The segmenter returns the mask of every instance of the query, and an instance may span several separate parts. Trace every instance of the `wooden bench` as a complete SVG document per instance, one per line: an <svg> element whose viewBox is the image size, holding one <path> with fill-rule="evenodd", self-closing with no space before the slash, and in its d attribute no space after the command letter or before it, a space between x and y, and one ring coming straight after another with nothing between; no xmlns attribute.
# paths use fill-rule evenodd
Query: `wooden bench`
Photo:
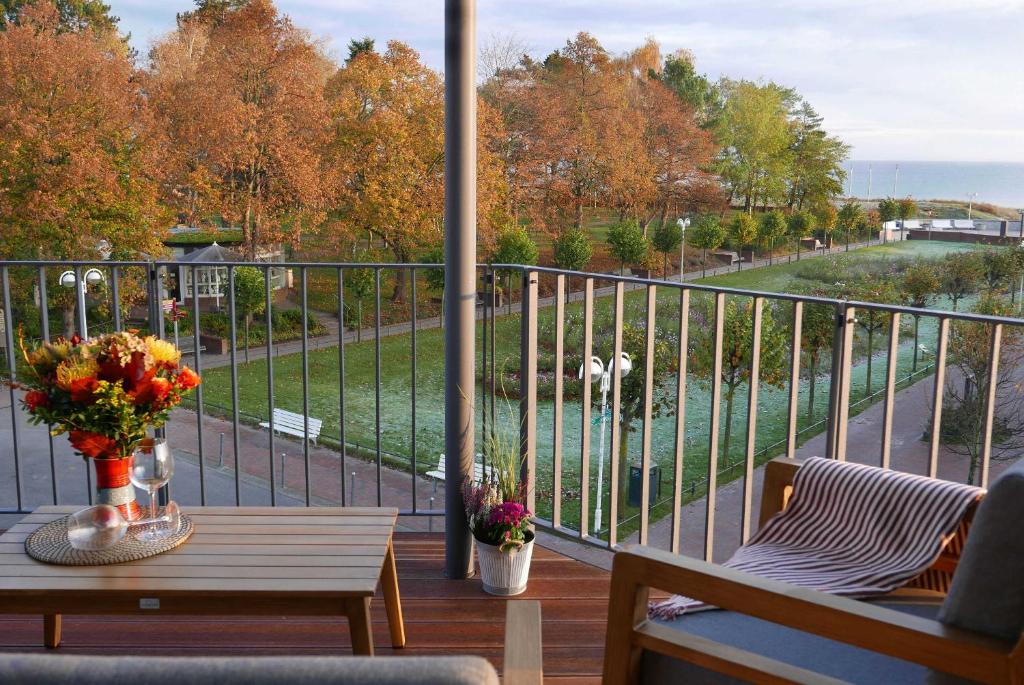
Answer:
<svg viewBox="0 0 1024 685"><path fill-rule="evenodd" d="M474 463L473 480L478 483L482 482L485 478L489 480L494 477L494 471L493 467L489 465L485 467L482 461L482 454L477 453ZM424 475L435 480L435 490L438 482L444 482L446 477L445 471L446 467L446 463L445 454L441 453L439 459L436 469L429 471Z"/></svg>
<svg viewBox="0 0 1024 685"><path fill-rule="evenodd" d="M323 421L312 417L308 417L308 433L306 429L306 423L307 417L278 408L273 408L273 430L277 433L282 433L309 440L316 446L322 427ZM260 427L270 429L271 422L260 422Z"/></svg>

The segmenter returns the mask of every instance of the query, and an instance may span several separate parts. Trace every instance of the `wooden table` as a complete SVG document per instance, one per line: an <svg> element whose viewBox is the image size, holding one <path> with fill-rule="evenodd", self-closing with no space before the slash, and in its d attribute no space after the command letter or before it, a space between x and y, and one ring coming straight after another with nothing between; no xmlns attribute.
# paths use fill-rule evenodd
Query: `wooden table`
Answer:
<svg viewBox="0 0 1024 685"><path fill-rule="evenodd" d="M398 512L395 508L183 507L196 525L192 537L177 549L148 559L115 565L74 567L45 564L32 559L24 552L24 541L33 530L82 507L44 505L0 536L0 613L44 614L44 644L52 649L60 644L61 614L204 615L270 615L347 616L355 654L374 654L369 612L370 603L380 580L393 646L403 647L405 640L392 539Z"/></svg>

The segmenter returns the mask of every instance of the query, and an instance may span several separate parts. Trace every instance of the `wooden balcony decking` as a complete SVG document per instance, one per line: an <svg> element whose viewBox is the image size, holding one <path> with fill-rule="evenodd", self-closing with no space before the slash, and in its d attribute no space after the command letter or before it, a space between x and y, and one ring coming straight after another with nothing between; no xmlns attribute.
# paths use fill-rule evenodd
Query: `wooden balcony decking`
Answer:
<svg viewBox="0 0 1024 685"><path fill-rule="evenodd" d="M121 655L335 655L352 653L346 622L316 618L160 617L98 617L64 616L62 653ZM449 581L443 577L443 535L427 533L395 533L395 548L408 645L400 651L391 649L381 595L373 602L374 642L378 655L438 655L471 654L486 657L501 672L506 600L483 594L478 577L467 581ZM610 573L538 546L534 552L528 591L519 598L541 600L545 679L560 682L598 682L602 668ZM0 651L42 652L42 618L4 615L0 605Z"/></svg>

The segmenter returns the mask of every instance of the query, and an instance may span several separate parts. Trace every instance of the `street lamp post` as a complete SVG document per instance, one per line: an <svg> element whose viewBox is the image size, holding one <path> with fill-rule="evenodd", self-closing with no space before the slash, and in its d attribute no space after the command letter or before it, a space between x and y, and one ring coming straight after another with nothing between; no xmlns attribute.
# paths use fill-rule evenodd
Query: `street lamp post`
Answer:
<svg viewBox="0 0 1024 685"><path fill-rule="evenodd" d="M679 225L681 232L681 246L680 277L679 279L681 284L684 280L685 266L685 232L690 224L690 218L683 219L677 219L677 224Z"/></svg>
<svg viewBox="0 0 1024 685"><path fill-rule="evenodd" d="M972 220L973 200L978 196L978 192L968 194L969 201L968 220Z"/></svg>
<svg viewBox="0 0 1024 685"><path fill-rule="evenodd" d="M1020 265L1021 270L1020 283L1018 294L1017 310L1019 315L1024 309L1024 265ZM1018 247L1024 252L1024 240L1023 239ZM1022 213L1022 226L1024 226L1024 213Z"/></svg>
<svg viewBox="0 0 1024 685"><path fill-rule="evenodd" d="M58 281L61 286L68 288L75 288L77 284L76 301L79 312L79 334L82 339L88 339L85 297L88 285L95 285L105 282L105 277L99 269L90 268L82 275L81 284L75 270L67 270L61 274Z"/></svg>
<svg viewBox="0 0 1024 685"><path fill-rule="evenodd" d="M614 367L614 359L610 359L606 366L598 356L592 356L590 364L590 382L599 382L602 397L601 410L601 426L599 444L598 467L598 478L594 525L593 530L596 535L600 530L602 516L604 459L605 445L605 433L607 406L607 394L611 387L611 373ZM632 368L631 357L624 351L621 356L620 373L620 378L623 378L629 374ZM585 364L579 368L579 378L584 380L585 372ZM589 483L584 483L582 487L589 487ZM581 512L581 516L586 516L588 512Z"/></svg>

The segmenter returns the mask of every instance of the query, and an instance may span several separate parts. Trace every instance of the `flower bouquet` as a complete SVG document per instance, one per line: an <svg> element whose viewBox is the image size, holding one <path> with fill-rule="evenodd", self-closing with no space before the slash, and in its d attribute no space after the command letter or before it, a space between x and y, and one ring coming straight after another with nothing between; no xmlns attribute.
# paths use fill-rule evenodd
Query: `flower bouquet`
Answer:
<svg viewBox="0 0 1024 685"><path fill-rule="evenodd" d="M494 431L485 444L485 451L491 470L482 483L467 480L464 489L464 503L470 529L477 543L477 550L484 590L495 595L514 595L522 593L526 589L534 539L531 523L532 514L526 506L527 486L520 479L521 459L515 442Z"/></svg>
<svg viewBox="0 0 1024 685"><path fill-rule="evenodd" d="M21 348L29 373L17 386L27 391L22 401L34 424L47 423L53 436L67 432L72 447L95 465L97 502L118 507L125 520L135 520L142 516L129 480L135 451L148 436L148 430L165 425L171 409L180 403L182 395L200 384L200 377L186 366L179 366L181 352L172 344L152 336L140 337L135 330L108 334L87 340L61 338L28 351L21 340Z"/></svg>

